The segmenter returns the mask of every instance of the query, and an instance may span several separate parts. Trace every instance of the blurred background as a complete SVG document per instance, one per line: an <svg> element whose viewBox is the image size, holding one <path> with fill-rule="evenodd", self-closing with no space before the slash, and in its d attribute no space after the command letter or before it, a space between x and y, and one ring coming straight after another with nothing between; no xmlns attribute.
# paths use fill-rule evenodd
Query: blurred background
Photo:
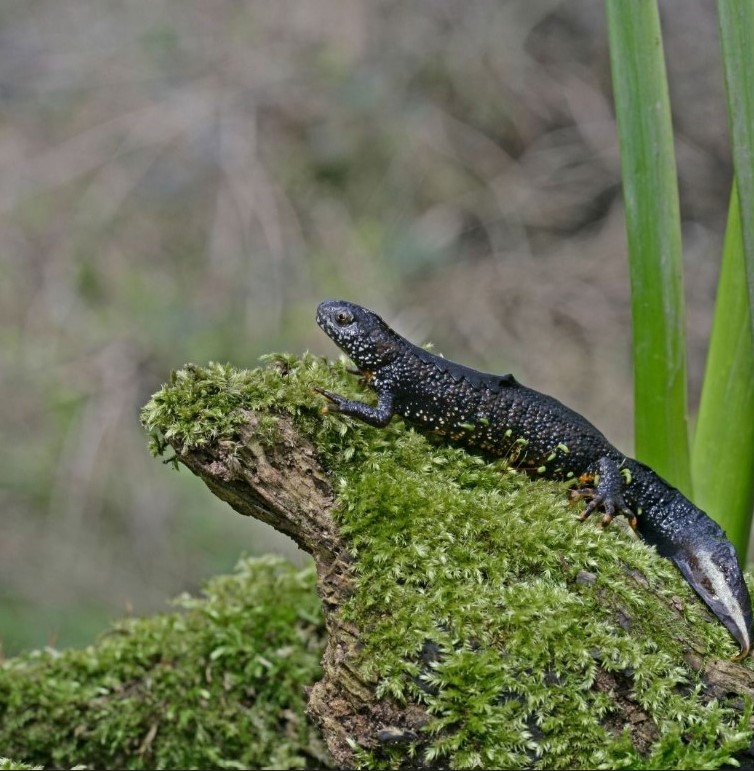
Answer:
<svg viewBox="0 0 754 771"><path fill-rule="evenodd" d="M120 3L97 0L7 0L0 5L0 634L6 656L29 646L84 644L113 617L165 609L167 598L233 566L241 553L282 552L301 564L305 558L290 542L261 525L243 520L190 476L149 457L138 410L176 367L215 360L252 368L263 352L309 350L335 358L338 352L313 323L315 305L324 297L343 297L370 306L415 342L431 341L446 355L485 370L513 373L583 412L627 453L632 447L629 292L619 171L603 4L597 0L438 0L421 3L333 0L258 2L155 0ZM714 4L700 0L664 0L661 4L676 134L684 233L692 411L698 399L731 177L724 94Z"/></svg>

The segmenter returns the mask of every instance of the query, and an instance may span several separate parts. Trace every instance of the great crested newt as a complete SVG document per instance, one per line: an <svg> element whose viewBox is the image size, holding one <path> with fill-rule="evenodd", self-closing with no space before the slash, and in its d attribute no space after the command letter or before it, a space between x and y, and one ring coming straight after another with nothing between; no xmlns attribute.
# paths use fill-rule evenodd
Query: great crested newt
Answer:
<svg viewBox="0 0 754 771"><path fill-rule="evenodd" d="M378 394L376 406L346 398L322 389L315 389L329 400L328 409L384 428L395 414L421 429L488 456L507 457L514 467L551 480L573 480L582 496L591 498L580 519L585 519L600 507L605 512L602 523L607 524L618 514L624 515L639 535L678 567L685 579L738 642L740 660L749 653L752 643L752 611L750 597L734 548L719 525L645 464L621 454L591 422L554 398L519 384L512 375L490 375L450 361L409 342L389 327L377 314L356 304L329 299L318 306L316 318L320 327L352 360L365 383Z"/></svg>

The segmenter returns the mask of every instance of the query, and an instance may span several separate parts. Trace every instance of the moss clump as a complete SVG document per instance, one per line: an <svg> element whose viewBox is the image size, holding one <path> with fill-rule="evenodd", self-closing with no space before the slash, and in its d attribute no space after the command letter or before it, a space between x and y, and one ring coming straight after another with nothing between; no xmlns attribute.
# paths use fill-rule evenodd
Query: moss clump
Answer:
<svg viewBox="0 0 754 771"><path fill-rule="evenodd" d="M180 612L119 622L91 648L61 652L46 650L11 658L0 667L0 746L7 755L47 767L129 768L322 768L328 765L323 743L304 715L305 687L318 677L324 632L312 569L297 570L277 559L251 559L240 562L236 574L209 581L203 598L179 598Z"/></svg>
<svg viewBox="0 0 754 771"><path fill-rule="evenodd" d="M143 409L141 419L149 435L150 449L157 456L168 450L168 441L174 441L184 452L214 442L222 442L227 446L241 440L237 431L247 421L245 410L257 410L264 414L288 414L294 418L301 431L315 440L324 458L334 469L357 458L364 462L377 447L385 451L404 433L397 423L380 431L362 431L349 422L327 420L323 421L320 412L324 402L314 391L314 387L329 388L358 397L360 392L353 377L348 375L345 358L334 366L321 358L307 354L300 358L275 353L262 358L267 365L255 370L238 370L227 364L210 363L206 368L191 364L171 374L170 382L157 392ZM271 418L268 422L261 421L259 439L273 441L275 437L275 421Z"/></svg>
<svg viewBox="0 0 754 771"><path fill-rule="evenodd" d="M454 768L634 768L717 768L748 743L749 733L724 704L704 702L695 673L683 664L683 637L703 628L708 655L730 657L736 650L724 629L713 621L674 568L619 525L603 532L591 523L577 524L560 485L531 481L456 448L435 445L397 420L382 431L337 415L318 417L319 399L311 392L314 385L347 394L357 390L343 363L331 367L318 358L272 357L273 366L245 373L217 365L183 370L145 409L144 418L158 452L170 436L189 448L219 438L232 443L246 407L290 413L316 442L337 483L340 526L355 556L356 592L343 610L363 631L361 665L365 677L376 678L380 695L422 704L433 717L418 742L358 756L363 767L391 767L412 754ZM655 724L660 738L647 754L635 751L628 728L612 719L610 698L593 686L598 678L626 684ZM680 609L665 625L655 621L669 614L666 606L638 586L647 581L663 595L681 598Z"/></svg>
<svg viewBox="0 0 754 771"><path fill-rule="evenodd" d="M42 768L41 766L34 766L23 763L17 762L7 758L0 757L0 771L35 771Z"/></svg>
<svg viewBox="0 0 754 771"><path fill-rule="evenodd" d="M341 481L342 525L358 558L358 590L344 611L366 631L362 667L378 680L381 693L423 703L432 716L422 748L423 755L454 768L717 768L746 743L747 732L740 729L734 711L702 701L694 674L683 665L682 640L688 625L709 627L708 653L728 657L736 650L722 628L712 622L670 565L623 530L604 531L577 523L557 486L528 482L454 448L429 448L421 437L410 432L392 450ZM640 706L655 720L662 738L648 756L642 757L611 718L612 700L592 685L605 676L629 686ZM656 619L668 616L667 606L639 588L644 576L662 595L683 597L683 614L659 626ZM364 755L365 765L381 764L387 757Z"/></svg>
<svg viewBox="0 0 754 771"><path fill-rule="evenodd" d="M210 363L206 368L189 364L183 369L171 373L170 382L154 395L142 411L142 421L150 436L150 448L154 454L162 454L171 440L177 441L185 451L213 442L238 440L237 431L246 421L244 410L285 412L294 415L310 432L316 428L316 398L312 387L325 383L342 385L344 368L342 364L339 378L323 359L307 355L302 359L281 355L267 356L268 366L253 370L238 370L229 365ZM267 439L274 440L274 419L261 430L271 432Z"/></svg>

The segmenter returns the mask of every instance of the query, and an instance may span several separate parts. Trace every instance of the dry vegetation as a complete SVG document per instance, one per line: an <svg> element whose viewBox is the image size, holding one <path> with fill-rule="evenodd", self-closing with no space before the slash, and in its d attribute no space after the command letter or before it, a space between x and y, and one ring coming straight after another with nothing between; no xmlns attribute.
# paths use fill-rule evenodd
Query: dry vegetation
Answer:
<svg viewBox="0 0 754 771"><path fill-rule="evenodd" d="M628 289L615 127L612 112L602 3L579 1L384 3L319 0L313 3L67 2L17 0L0 6L0 504L0 633L7 653L21 646L82 641L109 616L159 607L164 598L234 564L239 552L296 549L220 507L188 474L168 474L146 451L137 411L173 367L212 359L253 366L259 353L280 349L336 354L312 322L314 306L325 296L345 296L380 310L404 333L482 369L509 370L585 412L626 450L631 442ZM714 6L699 0L662 3L678 144L689 301L690 365L695 384L700 377L731 173Z"/></svg>

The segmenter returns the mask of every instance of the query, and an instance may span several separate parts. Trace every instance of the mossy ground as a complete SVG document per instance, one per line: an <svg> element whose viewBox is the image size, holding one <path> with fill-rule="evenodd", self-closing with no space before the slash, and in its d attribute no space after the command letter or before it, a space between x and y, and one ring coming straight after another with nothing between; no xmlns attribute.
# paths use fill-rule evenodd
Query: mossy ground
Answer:
<svg viewBox="0 0 754 771"><path fill-rule="evenodd" d="M320 737L304 716L305 687L318 677L324 630L311 569L297 570L278 559L242 560L235 574L211 580L202 598L181 597L178 612L120 622L88 649L60 651L44 650L10 659L0 666L0 746L4 755L46 767L118 768L139 769L170 768L325 768L328 758Z"/></svg>
<svg viewBox="0 0 754 771"><path fill-rule="evenodd" d="M41 766L36 766L14 761L8 758L0 757L0 771L35 771L42 768Z"/></svg>
<svg viewBox="0 0 754 771"><path fill-rule="evenodd" d="M259 429L271 441L275 434L274 412L286 412L315 441L339 495L338 520L355 556L356 591L342 611L363 630L360 668L385 697L420 702L432 717L419 741L374 753L356 749L362 767L392 767L416 753L452 768L717 768L751 740L743 722L721 703L704 704L694 674L682 664L683 637L702 628L709 655L730 657L736 650L724 629L712 620L673 567L617 525L603 532L592 523L579 524L561 486L529 479L455 448L434 444L396 420L384 431L335 415L322 416L313 385L356 396L358 388L344 365L309 357L271 357L264 368L247 372L219 365L184 368L147 405L142 416L156 453L167 452L169 438L188 448L219 440L233 444L247 408L270 413ZM42 652L7 661L0 670L0 746L4 753L27 762L66 767L79 763L105 768L241 768L323 766L319 739L303 717L303 686L316 680L322 630L312 572L296 572L275 561L243 562L239 575L213 581L204 600L185 600L185 612L120 624L94 647L82 651ZM660 738L647 756L634 751L629 728L612 719L610 698L591 686L605 675L627 685L659 729ZM677 598L675 615L658 625L656 619L668 615L667 606L641 588L646 581L662 595Z"/></svg>
<svg viewBox="0 0 754 771"><path fill-rule="evenodd" d="M356 560L356 592L343 611L363 630L361 663L365 676L374 678L382 695L421 702L433 717L418 745L359 755L363 765L390 767L408 752L419 751L454 768L598 768L716 768L747 743L747 735L723 704L702 702L693 673L681 664L685 630L704 628L708 654L729 658L736 648L722 627L714 623L674 568L619 525L602 532L594 523L579 524L561 486L529 479L456 448L435 444L396 420L382 431L337 415L321 417L313 385L356 395L359 391L344 362L334 366L307 355L303 359L271 357L267 368L244 373L221 365L183 370L145 409L144 418L158 452L173 435L188 447L222 437L232 440L245 408L288 412L313 437L334 478L340 502L337 518ZM640 756L630 743L630 729L611 723L610 700L591 685L604 672L626 683L660 730L661 739L648 756ZM640 588L646 581L663 595L679 598L678 612L663 625L655 621L668 614L667 606Z"/></svg>

